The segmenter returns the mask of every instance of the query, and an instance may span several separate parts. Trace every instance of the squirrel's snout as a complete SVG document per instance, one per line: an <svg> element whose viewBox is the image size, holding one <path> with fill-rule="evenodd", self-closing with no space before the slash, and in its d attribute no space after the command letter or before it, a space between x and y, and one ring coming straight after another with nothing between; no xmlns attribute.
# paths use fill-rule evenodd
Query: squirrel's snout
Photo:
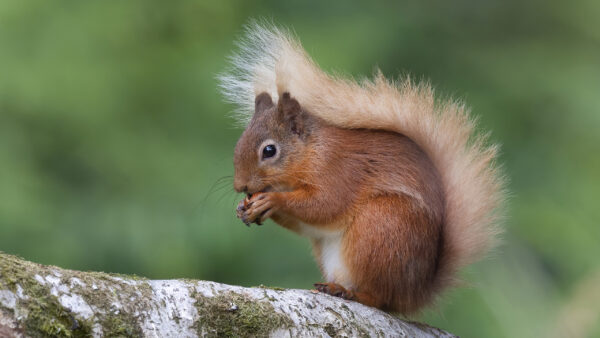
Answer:
<svg viewBox="0 0 600 338"><path fill-rule="evenodd" d="M242 175L236 175L238 174L234 175L234 190L239 193L243 193L242 192L247 194L250 188L249 187L250 184L249 180Z"/></svg>
<svg viewBox="0 0 600 338"><path fill-rule="evenodd" d="M240 181L241 180L234 180L234 190L239 193L243 192L246 193L247 193L248 189L248 186Z"/></svg>

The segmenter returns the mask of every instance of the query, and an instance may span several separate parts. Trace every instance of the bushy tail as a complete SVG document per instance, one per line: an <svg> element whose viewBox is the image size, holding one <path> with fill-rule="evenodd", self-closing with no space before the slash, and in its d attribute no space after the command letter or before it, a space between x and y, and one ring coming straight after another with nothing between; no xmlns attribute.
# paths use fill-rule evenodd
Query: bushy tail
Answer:
<svg viewBox="0 0 600 338"><path fill-rule="evenodd" d="M222 89L226 98L238 105L238 117L242 123L252 117L255 96L263 91L269 93L275 102L283 92L289 92L308 111L335 125L346 128L365 128L389 130L406 135L418 144L429 156L441 175L445 196L444 244L436 286L442 288L453 280L457 269L482 257L486 251L494 245L499 231L499 210L504 198L504 180L494 163L497 152L496 145L487 145L486 135L475 135L475 123L462 103L449 100L441 102L436 100L432 88L427 84L416 84L408 78L399 82L386 80L379 71L372 80L356 81L326 74L311 59L291 34L272 25L253 23L246 28L246 36L239 44L240 52L231 58L232 66L231 70L220 77Z"/></svg>

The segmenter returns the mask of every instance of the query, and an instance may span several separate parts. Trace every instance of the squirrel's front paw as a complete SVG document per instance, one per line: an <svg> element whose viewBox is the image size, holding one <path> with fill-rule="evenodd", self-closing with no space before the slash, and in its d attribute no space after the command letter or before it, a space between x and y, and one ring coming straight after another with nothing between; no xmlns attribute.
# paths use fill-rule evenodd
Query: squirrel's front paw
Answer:
<svg viewBox="0 0 600 338"><path fill-rule="evenodd" d="M247 205L249 201L249 199L250 198L246 197L244 199L239 202L237 207L236 210L236 216L241 219L243 219L243 216L247 209ZM248 226L249 226L249 224L245 224Z"/></svg>
<svg viewBox="0 0 600 338"><path fill-rule="evenodd" d="M252 223L257 223L255 224L260 225L276 211L275 199L273 193L256 193L249 198L247 197L238 204L237 211L238 217L248 226Z"/></svg>

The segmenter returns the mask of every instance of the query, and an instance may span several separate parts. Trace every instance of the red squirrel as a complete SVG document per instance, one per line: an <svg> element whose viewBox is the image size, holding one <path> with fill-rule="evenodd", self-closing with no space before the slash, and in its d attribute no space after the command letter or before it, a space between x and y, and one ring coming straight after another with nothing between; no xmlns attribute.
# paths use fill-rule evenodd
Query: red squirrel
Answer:
<svg viewBox="0 0 600 338"><path fill-rule="evenodd" d="M325 282L314 284L319 291L389 311L410 315L433 303L442 290L455 283L458 269L480 258L493 245L500 230L498 212L503 201L504 180L494 163L498 147L487 145L486 137L475 135L473 122L463 104L453 101L436 101L429 85L413 83L409 78L399 82L388 81L379 72L373 80L356 81L327 74L314 63L291 34L279 28L254 23L248 26L245 39L240 42L240 52L232 57L232 68L220 78L224 95L239 106L238 115L247 125L236 146L234 157L234 189L247 195L237 207L237 213L244 223L262 224L268 217L278 224L310 239Z"/></svg>

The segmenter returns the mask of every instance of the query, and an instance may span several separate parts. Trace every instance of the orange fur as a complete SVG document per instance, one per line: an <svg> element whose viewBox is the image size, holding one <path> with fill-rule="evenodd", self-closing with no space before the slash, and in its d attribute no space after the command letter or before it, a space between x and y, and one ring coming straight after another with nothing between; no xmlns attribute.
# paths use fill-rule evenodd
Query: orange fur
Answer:
<svg viewBox="0 0 600 338"><path fill-rule="evenodd" d="M497 147L485 145L485 138L474 134L474 123L463 105L453 101L436 102L431 88L425 84L415 85L409 80L398 83L385 80L380 73L373 81L357 82L329 75L321 71L292 37L278 28L254 25L249 28L247 38L241 45L242 52L233 58L234 70L221 78L226 97L240 104L240 117L249 123L237 146L234 159L236 190L251 193L250 207L243 207L242 216L246 222L261 221L268 216L289 229L310 236L315 244L315 254L329 283L323 290L347 290L344 295L367 304L407 314L412 313L433 301L436 295L452 283L459 268L481 257L494 243L499 230L498 211L503 199L504 180L493 165ZM259 145L271 139L281 148L282 157L270 162L261 160Z"/></svg>

